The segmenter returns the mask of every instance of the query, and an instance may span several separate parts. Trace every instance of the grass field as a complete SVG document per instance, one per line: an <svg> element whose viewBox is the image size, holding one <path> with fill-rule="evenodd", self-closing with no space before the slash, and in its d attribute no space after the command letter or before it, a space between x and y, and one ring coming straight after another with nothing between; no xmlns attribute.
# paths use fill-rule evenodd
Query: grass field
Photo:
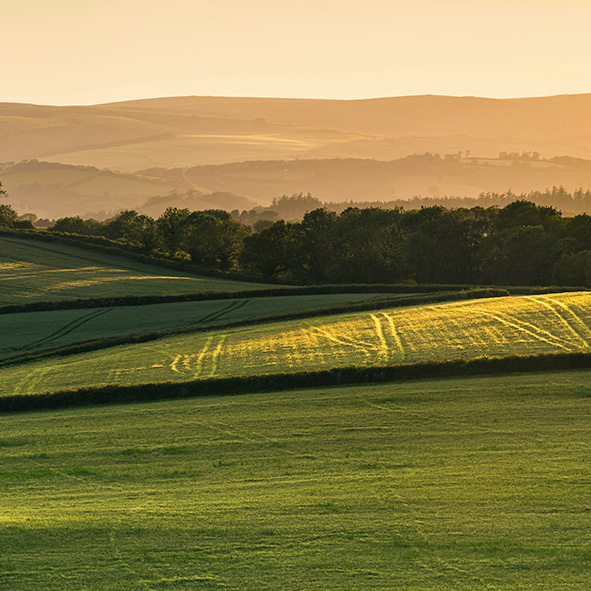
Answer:
<svg viewBox="0 0 591 591"><path fill-rule="evenodd" d="M38 301L131 295L190 293L205 291L234 291L272 287L267 285L198 276L138 263L134 261L89 250L55 243L0 237L0 305L19 304Z"/></svg>
<svg viewBox="0 0 591 591"><path fill-rule="evenodd" d="M415 382L406 384L321 389L0 416L0 588L15 591L208 589L249 590L525 590L588 589L591 576L591 499L589 488L591 447L590 372L557 373Z"/></svg>
<svg viewBox="0 0 591 591"><path fill-rule="evenodd" d="M286 314L295 311L344 304L348 302L368 299L380 294L324 294L256 298L250 299L228 299L118 307L29 312L0 315L0 333L2 337L0 344L0 357L20 352L62 345L73 342L129 334L234 321L274 314Z"/></svg>
<svg viewBox="0 0 591 591"><path fill-rule="evenodd" d="M220 329L165 338L147 343L123 346L61 358L49 359L0 370L0 392L5 394L26 393L117 383L128 384L229 376L312 370L353 365L372 365L522 354L587 351L591 342L591 293L581 293L495 298L322 317L229 329Z"/></svg>

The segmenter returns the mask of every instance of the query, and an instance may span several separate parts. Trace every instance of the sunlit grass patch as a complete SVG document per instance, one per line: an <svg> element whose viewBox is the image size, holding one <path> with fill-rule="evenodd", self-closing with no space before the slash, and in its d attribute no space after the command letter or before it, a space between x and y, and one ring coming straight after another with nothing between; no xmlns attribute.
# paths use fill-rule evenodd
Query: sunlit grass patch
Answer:
<svg viewBox="0 0 591 591"><path fill-rule="evenodd" d="M320 317L169 337L143 344L129 345L4 369L0 372L3 393L23 393L116 383L127 384L170 381L184 381L203 378L314 370L355 365L365 366L498 356L587 351L591 340L591 293L582 293L494 298Z"/></svg>
<svg viewBox="0 0 591 591"><path fill-rule="evenodd" d="M138 263L131 260L73 246L24 239L0 237L0 305L15 304L47 300L155 294L192 293L203 291L235 291L265 287L264 285L198 276Z"/></svg>
<svg viewBox="0 0 591 591"><path fill-rule="evenodd" d="M0 586L16 591L62 591L65 583L74 590L185 588L356 590L428 589L587 589L591 558L588 532L591 525L588 497L589 417L589 371L315 389L0 416L0 432L4 441L28 443L0 447Z"/></svg>

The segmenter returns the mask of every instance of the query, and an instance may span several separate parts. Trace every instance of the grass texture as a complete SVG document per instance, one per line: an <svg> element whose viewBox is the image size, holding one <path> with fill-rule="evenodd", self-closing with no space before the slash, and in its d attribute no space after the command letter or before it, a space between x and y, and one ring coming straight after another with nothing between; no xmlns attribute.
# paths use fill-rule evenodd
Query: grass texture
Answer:
<svg viewBox="0 0 591 591"><path fill-rule="evenodd" d="M69 245L13 238L0 237L0 306L50 300L103 297L113 297L131 295L193 293L204 291L238 291L248 289L264 289L266 285L199 276L143 264L135 261Z"/></svg>
<svg viewBox="0 0 591 591"><path fill-rule="evenodd" d="M52 358L0 370L1 394L14 394L61 390L108 384L133 384L324 369L354 365L369 366L492 356L588 351L591 343L591 293L578 293L494 298L312 318L229 329L220 329L165 338L141 344L127 345L60 358Z"/></svg>
<svg viewBox="0 0 591 591"><path fill-rule="evenodd" d="M588 589L591 567L589 469L591 451L590 372L583 371L318 389L0 416L0 587L15 591L204 589L209 590L431 590L486 589L523 590Z"/></svg>
<svg viewBox="0 0 591 591"><path fill-rule="evenodd" d="M136 334L177 328L209 325L224 322L232 322L252 318L345 304L349 302L369 299L380 294L324 294L237 299L226 299L119 307L111 307L18 313L0 315L0 332L3 336L0 346L0 357L21 352L67 344L72 342L106 338L119 335Z"/></svg>

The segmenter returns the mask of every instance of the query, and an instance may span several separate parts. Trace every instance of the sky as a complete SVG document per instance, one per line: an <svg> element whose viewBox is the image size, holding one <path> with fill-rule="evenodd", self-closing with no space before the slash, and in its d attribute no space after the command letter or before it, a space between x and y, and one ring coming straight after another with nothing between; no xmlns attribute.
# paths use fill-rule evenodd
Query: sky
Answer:
<svg viewBox="0 0 591 591"><path fill-rule="evenodd" d="M505 98L591 92L589 65L591 54L591 1L585 0L109 0L0 0L0 49L2 56L0 101L59 105L90 104L150 97L196 95L351 99L426 94Z"/></svg>

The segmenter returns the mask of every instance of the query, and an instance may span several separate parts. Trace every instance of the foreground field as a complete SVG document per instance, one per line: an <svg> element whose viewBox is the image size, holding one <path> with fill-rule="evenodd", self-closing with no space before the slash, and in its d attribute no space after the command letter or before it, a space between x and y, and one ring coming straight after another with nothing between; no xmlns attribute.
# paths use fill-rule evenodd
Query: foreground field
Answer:
<svg viewBox="0 0 591 591"><path fill-rule="evenodd" d="M344 304L348 302L368 299L380 294L323 294L256 298L248 299L226 299L133 306L29 312L0 315L0 332L3 336L0 346L0 357L20 352L63 345L71 342L184 327L207 325L275 314L286 314L296 311ZM391 294L387 297L396 297Z"/></svg>
<svg viewBox="0 0 591 591"><path fill-rule="evenodd" d="M205 277L202 277L138 263L134 261L89 250L55 243L0 237L0 305L19 304L37 301L133 295L185 293L207 291L234 291L263 288L272 286Z"/></svg>
<svg viewBox="0 0 591 591"><path fill-rule="evenodd" d="M469 378L406 384L322 389L38 413L0 417L0 587L13 591L40 590L251 589L330 590L587 589L591 571L589 468L591 421L589 371L488 378Z"/></svg>
<svg viewBox="0 0 591 591"><path fill-rule="evenodd" d="M142 344L129 345L5 368L0 371L0 392L5 394L37 392L116 383L131 384L229 376L312 370L353 365L399 364L434 360L589 350L591 339L591 293L582 292L541 296L504 297L321 317L224 330L220 329L166 338Z"/></svg>

